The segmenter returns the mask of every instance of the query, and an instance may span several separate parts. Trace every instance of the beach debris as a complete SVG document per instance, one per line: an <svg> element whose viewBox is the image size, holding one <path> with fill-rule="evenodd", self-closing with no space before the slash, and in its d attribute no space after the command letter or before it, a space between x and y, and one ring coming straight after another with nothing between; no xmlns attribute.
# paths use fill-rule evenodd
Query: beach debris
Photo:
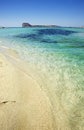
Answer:
<svg viewBox="0 0 84 130"><path fill-rule="evenodd" d="M4 102L0 102L0 104L5 104L9 102L11 103L15 103L17 101L2 101Z"/></svg>

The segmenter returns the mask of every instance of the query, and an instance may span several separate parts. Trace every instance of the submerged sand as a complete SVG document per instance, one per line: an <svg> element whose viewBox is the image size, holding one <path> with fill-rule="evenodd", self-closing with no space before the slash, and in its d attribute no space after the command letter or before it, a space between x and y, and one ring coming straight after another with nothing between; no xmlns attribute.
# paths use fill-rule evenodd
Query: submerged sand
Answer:
<svg viewBox="0 0 84 130"><path fill-rule="evenodd" d="M22 70L20 69L10 62L10 60L2 54L0 54L0 130L52 130L54 129L53 118L52 114L51 107L49 100L44 91L42 91L38 83L33 79L31 74L27 74Z"/></svg>

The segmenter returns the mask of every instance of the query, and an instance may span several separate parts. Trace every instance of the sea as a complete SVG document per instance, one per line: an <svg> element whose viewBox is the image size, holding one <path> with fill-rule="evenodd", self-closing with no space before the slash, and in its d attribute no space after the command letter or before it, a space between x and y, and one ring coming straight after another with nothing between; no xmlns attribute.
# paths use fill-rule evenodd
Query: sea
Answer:
<svg viewBox="0 0 84 130"><path fill-rule="evenodd" d="M42 91L46 92L46 94L49 99L55 122L60 123L59 130L61 130L61 129L65 123L69 125L69 129L67 129L66 125L66 129L62 130L84 130L84 29L82 28L61 27L39 27L19 28L21 27L14 28L10 27L12 28L8 28L0 29L0 47L4 46L11 49L15 50L19 55L22 60L23 61L27 63L32 67L35 68L35 72L37 76L33 78L39 77L36 79L40 86L42 90Z"/></svg>

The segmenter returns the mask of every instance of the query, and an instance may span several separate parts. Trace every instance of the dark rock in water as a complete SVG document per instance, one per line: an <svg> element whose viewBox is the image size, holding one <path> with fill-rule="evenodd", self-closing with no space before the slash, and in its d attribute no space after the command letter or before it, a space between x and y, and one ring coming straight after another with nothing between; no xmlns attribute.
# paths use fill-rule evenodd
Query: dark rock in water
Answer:
<svg viewBox="0 0 84 130"><path fill-rule="evenodd" d="M6 28L4 27L0 27L0 29Z"/></svg>
<svg viewBox="0 0 84 130"><path fill-rule="evenodd" d="M22 27L31 27L32 25L28 23L22 23Z"/></svg>

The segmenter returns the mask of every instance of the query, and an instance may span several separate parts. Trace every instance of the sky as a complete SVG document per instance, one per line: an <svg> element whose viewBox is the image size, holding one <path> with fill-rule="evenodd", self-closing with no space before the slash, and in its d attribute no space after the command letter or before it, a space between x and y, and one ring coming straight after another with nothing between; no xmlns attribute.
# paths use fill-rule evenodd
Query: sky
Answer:
<svg viewBox="0 0 84 130"><path fill-rule="evenodd" d="M34 25L37 24L41 25L42 24L47 25L45 24L49 25L53 24L61 26L84 26L84 0L0 0L0 26L5 26L14 27L21 26L23 22L27 22Z"/></svg>

